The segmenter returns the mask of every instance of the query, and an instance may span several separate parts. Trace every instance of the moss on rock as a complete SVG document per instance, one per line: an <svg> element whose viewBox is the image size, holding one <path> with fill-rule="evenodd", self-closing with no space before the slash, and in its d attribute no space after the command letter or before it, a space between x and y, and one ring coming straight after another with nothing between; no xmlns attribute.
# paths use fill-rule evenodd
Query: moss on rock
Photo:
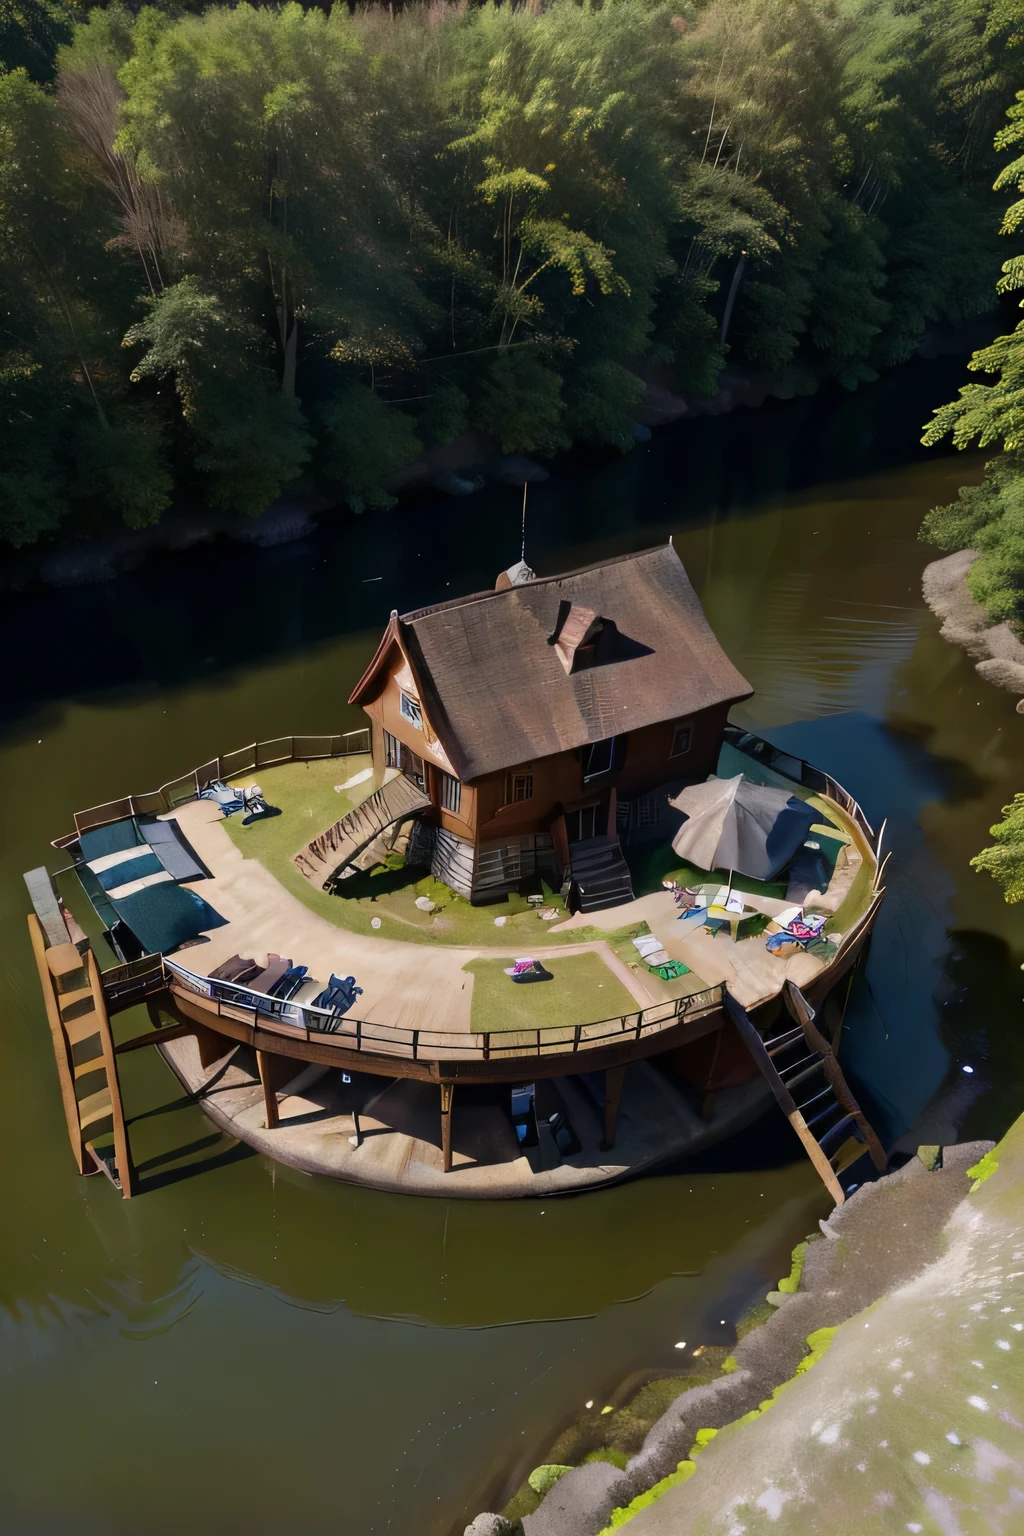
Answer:
<svg viewBox="0 0 1024 1536"><path fill-rule="evenodd" d="M530 1487L534 1492L543 1497L565 1473L571 1470L570 1466L555 1463L541 1464L530 1473L527 1480Z"/></svg>
<svg viewBox="0 0 1024 1536"><path fill-rule="evenodd" d="M968 1170L966 1176L973 1180L970 1193L973 1193L977 1188L997 1171L999 1166L999 1161L993 1150L984 1154L982 1158Z"/></svg>
<svg viewBox="0 0 1024 1536"><path fill-rule="evenodd" d="M809 1241L805 1240L792 1249L791 1260L791 1269L789 1275L779 1280L777 1287L778 1291L787 1294L795 1293L799 1285Z"/></svg>

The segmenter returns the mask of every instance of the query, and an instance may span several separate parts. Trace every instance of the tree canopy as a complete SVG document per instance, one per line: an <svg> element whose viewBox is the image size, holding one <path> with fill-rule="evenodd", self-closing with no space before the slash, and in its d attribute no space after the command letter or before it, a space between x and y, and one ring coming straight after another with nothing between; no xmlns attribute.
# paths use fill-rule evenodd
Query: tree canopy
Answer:
<svg viewBox="0 0 1024 1536"><path fill-rule="evenodd" d="M463 7L440 0L391 8L218 5L79 9L60 0L8 0L0 61L0 284L7 320L0 337L0 538L25 543L67 522L145 524L163 515L178 487L240 512L258 512L301 473L338 481L354 509L386 507L391 478L426 448L470 427L503 450L549 454L575 440L626 451L649 368L690 394L712 393L724 363L776 370L794 364L850 387L914 352L928 324L990 308L999 260L993 212L999 155L991 146L1004 100L1024 84L1016 0L706 0L680 8L654 0ZM1011 338L994 361L1006 386L971 398L946 424L963 436L982 413L1003 443L1017 365Z"/></svg>

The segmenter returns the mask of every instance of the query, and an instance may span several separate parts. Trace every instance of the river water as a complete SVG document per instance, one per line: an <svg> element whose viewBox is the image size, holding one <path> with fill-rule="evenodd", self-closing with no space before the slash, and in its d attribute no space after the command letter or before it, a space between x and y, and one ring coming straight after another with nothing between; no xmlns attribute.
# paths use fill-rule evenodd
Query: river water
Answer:
<svg viewBox="0 0 1024 1536"><path fill-rule="evenodd" d="M788 1252L829 1205L774 1118L700 1165L575 1199L488 1205L388 1196L308 1178L270 1164L218 1135L152 1052L124 1057L123 1084L144 1194L124 1204L104 1180L74 1175L24 922L22 871L41 862L78 807L158 784L217 752L278 733L336 731L360 723L345 702L390 612L486 585L518 555L520 492L502 487L463 501L405 505L382 517L331 521L305 542L266 552L222 545L162 557L105 586L6 597L0 614L6 721L0 741L1 1055L7 1174L0 1193L0 1350L4 1363L0 1528L9 1533L325 1533L448 1536L481 1507L496 1507L586 1400L610 1397L633 1373L672 1369L677 1341L729 1343L737 1316L788 1268ZM915 537L923 512L981 471L976 460L926 456L916 446L921 420L961 381L961 363L916 364L853 396L826 395L669 427L621 461L567 460L530 493L526 554L542 575L673 537L723 644L758 692L734 717L828 770L856 794L891 849L887 899L846 1019L843 1058L885 1136L902 1144L1000 1133L1021 1108L1022 923L990 880L967 867L1001 807L1024 782L1024 726L1010 697L983 684L921 602L920 574L931 553Z"/></svg>

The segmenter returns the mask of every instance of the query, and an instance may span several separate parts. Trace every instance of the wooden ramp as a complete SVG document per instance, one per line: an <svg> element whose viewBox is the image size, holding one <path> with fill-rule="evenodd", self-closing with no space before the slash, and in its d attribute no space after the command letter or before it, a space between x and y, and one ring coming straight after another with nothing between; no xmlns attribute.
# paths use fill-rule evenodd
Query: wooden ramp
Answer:
<svg viewBox="0 0 1024 1536"><path fill-rule="evenodd" d="M867 1149L880 1172L886 1168L888 1159L876 1135L854 1099L829 1042L816 1027L814 1010L795 984L787 980L784 995L789 1016L777 1021L771 1034L763 1037L745 1010L727 990L724 996L724 1006L837 1205L844 1203L845 1195L837 1176Z"/></svg>
<svg viewBox="0 0 1024 1536"><path fill-rule="evenodd" d="M345 868L377 837L397 822L408 820L431 805L429 798L407 775L401 774L391 780L294 855L294 862L305 877L321 888L339 871Z"/></svg>

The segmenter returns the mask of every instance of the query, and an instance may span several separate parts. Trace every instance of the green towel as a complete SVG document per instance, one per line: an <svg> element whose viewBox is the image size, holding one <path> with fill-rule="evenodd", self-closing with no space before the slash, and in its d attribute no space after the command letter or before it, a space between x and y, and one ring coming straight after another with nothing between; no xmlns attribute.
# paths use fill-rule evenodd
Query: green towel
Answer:
<svg viewBox="0 0 1024 1536"><path fill-rule="evenodd" d="M661 979L667 981L680 978L690 973L690 968L680 961L672 960L666 964L652 968Z"/></svg>

